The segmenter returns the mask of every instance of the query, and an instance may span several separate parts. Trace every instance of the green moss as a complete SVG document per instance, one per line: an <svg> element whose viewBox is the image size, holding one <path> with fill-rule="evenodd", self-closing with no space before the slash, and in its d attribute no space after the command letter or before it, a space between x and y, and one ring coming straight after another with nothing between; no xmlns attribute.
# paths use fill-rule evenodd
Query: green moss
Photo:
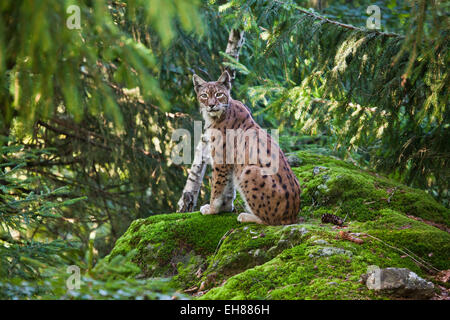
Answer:
<svg viewBox="0 0 450 320"><path fill-rule="evenodd" d="M110 259L104 259L98 262L93 270L91 270L90 274L95 276L97 279L106 280L115 280L122 279L133 278L138 275L142 272L140 267L132 261L136 254L136 250L131 250L124 256L119 254Z"/></svg>
<svg viewBox="0 0 450 320"><path fill-rule="evenodd" d="M241 261L247 270L229 278L223 286L214 288L199 299L379 299L392 298L387 295L377 295L358 282L360 276L366 272L369 266L375 265L381 268L390 267L408 268L423 277L427 277L426 268L421 268L405 252L416 259L417 256L438 268L446 269L450 267L448 256L450 240L449 234L436 228L409 218L402 214L389 209L377 211L377 219L373 221L350 223L347 231L363 233L359 236L365 240L361 245L341 239L338 235L339 230L330 225L321 225L319 219L309 219L307 224L302 224L309 231L298 240L290 243L272 259L262 264L256 264L255 268L245 260ZM242 240L241 248L245 248L246 239L245 235L239 235ZM231 246L227 249L230 256L238 250ZM377 238L363 237L365 233ZM281 227L266 227L274 230ZM224 251L223 257L229 256ZM262 249L265 243L260 242Z"/></svg>
<svg viewBox="0 0 450 320"><path fill-rule="evenodd" d="M421 190L410 188L374 173L362 170L351 164L329 156L313 155L306 152L298 152L297 154L302 161L302 165L292 169L299 178L302 189L302 215L312 215L317 216L325 212L333 212L342 217L347 216L349 220L366 221L375 220L378 216L378 210L390 208L402 213L412 215L450 226L450 210L435 201L432 197Z"/></svg>
<svg viewBox="0 0 450 320"><path fill-rule="evenodd" d="M422 259L436 268L445 270L450 268L450 261L449 257L450 247L450 234L437 228L409 218L398 212L388 209L379 211L381 216L378 220L361 225L358 229L367 232L371 235L376 237L408 253L412 253Z"/></svg>
<svg viewBox="0 0 450 320"><path fill-rule="evenodd" d="M177 272L177 266L179 262L186 262L186 256L196 255L207 256L214 252L220 240L225 233L232 228L238 226L235 214L226 214L203 216L198 212L193 213L169 214L153 216L146 219L140 219L133 222L127 231L117 242L110 255L106 258L108 261L117 255L125 255L132 249L136 249L137 253L132 260L140 266L145 276L164 276L173 274Z"/></svg>
<svg viewBox="0 0 450 320"><path fill-rule="evenodd" d="M209 280L209 275L215 274L214 283L208 282L208 286L221 282L228 277L241 272L247 269L264 263L270 260L284 250L300 243L308 232L307 226L294 225L284 226L266 226L251 224L246 224L233 230L223 241L217 253L209 258L209 263L200 282Z"/></svg>
<svg viewBox="0 0 450 320"><path fill-rule="evenodd" d="M435 201L432 196L419 189L415 189L403 186L400 190L393 195L391 207L396 210L407 214L419 217L449 226L450 224L450 211L446 208Z"/></svg>
<svg viewBox="0 0 450 320"><path fill-rule="evenodd" d="M374 240L369 240L362 245L358 245L348 241L336 240L331 232L326 235L321 231L321 241L324 237L328 248L336 248L334 254L324 255L314 254L325 247L317 243L316 237L310 236L308 241L285 250L275 258L261 265L247 270L228 279L224 285L214 288L199 299L379 299L390 298L385 295L378 295L368 289L359 282L360 275L366 273L369 266L376 265L380 267L395 266L408 268L420 274L424 274L410 259L402 259L400 255L380 245Z"/></svg>
<svg viewBox="0 0 450 320"><path fill-rule="evenodd" d="M173 277L173 281L178 288L186 289L191 287L198 283L198 279L197 272L205 265L205 261L204 257L197 255L193 255L191 256L187 255L185 261L182 261L177 264L177 274Z"/></svg>

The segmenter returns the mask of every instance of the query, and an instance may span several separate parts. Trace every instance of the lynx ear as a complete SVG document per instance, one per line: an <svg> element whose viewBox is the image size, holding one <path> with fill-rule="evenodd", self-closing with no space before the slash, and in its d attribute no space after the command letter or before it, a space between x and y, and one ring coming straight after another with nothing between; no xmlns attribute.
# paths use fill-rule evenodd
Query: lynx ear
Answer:
<svg viewBox="0 0 450 320"><path fill-rule="evenodd" d="M198 76L199 75L194 74L193 77L194 90L197 92L198 92L199 87L207 83L207 82Z"/></svg>
<svg viewBox="0 0 450 320"><path fill-rule="evenodd" d="M219 83L223 84L229 91L231 88L231 78L228 72L225 70L222 74L217 81Z"/></svg>

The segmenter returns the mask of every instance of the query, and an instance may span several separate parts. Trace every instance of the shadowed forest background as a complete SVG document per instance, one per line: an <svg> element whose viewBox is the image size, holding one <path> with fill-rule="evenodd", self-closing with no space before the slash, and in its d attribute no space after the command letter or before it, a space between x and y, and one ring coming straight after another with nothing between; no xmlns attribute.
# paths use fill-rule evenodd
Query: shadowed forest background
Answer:
<svg viewBox="0 0 450 320"><path fill-rule="evenodd" d="M193 129L193 121L201 119L192 83L192 74L196 73L206 80L215 80L227 65L237 71L231 97L245 103L261 127L279 129L280 145L284 152L307 150L319 154L336 156L385 175L407 185L425 190L444 206L449 207L450 158L448 49L450 4L445 1L357 0L319 1L309 0L257 1L253 0L71 1L5 0L0 5L0 298L62 297L66 290L66 266L77 265L88 276L98 261L108 253L133 220L157 214L174 212L190 166L173 164L170 155L177 142L170 139L176 128ZM243 30L245 39L238 61L224 53L231 29ZM369 5L377 5L381 10L380 30L366 29ZM66 10L71 4L80 7L80 28L70 29L67 23L74 15ZM152 290L151 284L143 284L136 280L124 280L137 291ZM102 288L109 278L92 275L84 280ZM208 200L208 183L206 178L198 203ZM122 287L124 282L109 281L110 288Z"/></svg>

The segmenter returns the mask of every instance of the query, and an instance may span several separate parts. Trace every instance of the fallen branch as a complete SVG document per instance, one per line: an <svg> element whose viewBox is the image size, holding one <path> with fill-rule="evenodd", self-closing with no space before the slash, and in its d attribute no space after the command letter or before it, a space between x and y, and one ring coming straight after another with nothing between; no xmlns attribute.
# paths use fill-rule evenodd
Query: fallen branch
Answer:
<svg viewBox="0 0 450 320"><path fill-rule="evenodd" d="M364 243L364 241L358 238L353 236L351 233L345 231L341 231L340 230L339 235L341 238L342 239L354 242L355 243L360 244Z"/></svg>

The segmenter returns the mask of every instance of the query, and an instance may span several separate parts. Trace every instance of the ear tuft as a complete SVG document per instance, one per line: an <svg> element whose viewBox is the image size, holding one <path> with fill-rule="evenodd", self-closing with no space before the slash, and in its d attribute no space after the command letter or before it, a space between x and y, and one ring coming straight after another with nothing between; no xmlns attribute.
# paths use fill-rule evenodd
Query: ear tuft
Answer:
<svg viewBox="0 0 450 320"><path fill-rule="evenodd" d="M229 73L225 70L222 74L217 81L217 82L223 84L229 91L231 88L231 78Z"/></svg>
<svg viewBox="0 0 450 320"><path fill-rule="evenodd" d="M198 92L199 87L207 83L207 82L200 77L196 74L194 74L193 77L194 90L197 92Z"/></svg>

